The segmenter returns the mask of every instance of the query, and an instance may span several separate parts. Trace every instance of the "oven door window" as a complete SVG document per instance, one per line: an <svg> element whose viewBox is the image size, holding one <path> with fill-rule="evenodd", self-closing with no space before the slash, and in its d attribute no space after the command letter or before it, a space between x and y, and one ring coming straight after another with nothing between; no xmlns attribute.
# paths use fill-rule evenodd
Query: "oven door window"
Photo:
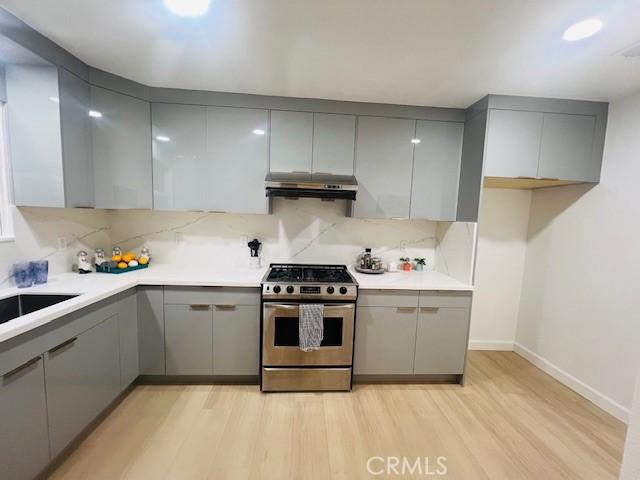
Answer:
<svg viewBox="0 0 640 480"><path fill-rule="evenodd" d="M299 347L299 317L282 317L276 316L274 327L274 346L279 347ZM323 320L323 329L324 333L321 347L338 347L342 346L343 334L343 318L325 317Z"/></svg>

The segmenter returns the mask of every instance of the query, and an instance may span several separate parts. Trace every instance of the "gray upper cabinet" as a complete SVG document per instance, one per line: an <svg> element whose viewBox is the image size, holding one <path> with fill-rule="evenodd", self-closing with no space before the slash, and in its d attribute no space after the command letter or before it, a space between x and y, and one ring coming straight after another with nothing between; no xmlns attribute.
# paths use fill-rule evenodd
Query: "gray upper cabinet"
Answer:
<svg viewBox="0 0 640 480"><path fill-rule="evenodd" d="M269 168L271 172L311 172L312 164L313 113L273 110L270 114L270 161Z"/></svg>
<svg viewBox="0 0 640 480"><path fill-rule="evenodd" d="M543 122L543 113L535 112L493 109L489 113L486 154L485 176L504 177L516 177L536 178L538 174L538 164Z"/></svg>
<svg viewBox="0 0 640 480"><path fill-rule="evenodd" d="M221 107L207 107L206 116L206 138L208 170L213 174L204 179L208 185L206 191L210 192L210 210L238 213L267 213L267 204L264 191L264 181L268 168L268 139L266 133L268 129L268 111L260 109L230 108Z"/></svg>
<svg viewBox="0 0 640 480"><path fill-rule="evenodd" d="M0 409L2 416L0 423L0 462L2 466L2 478L14 480L29 480L36 477L49 463L49 452L44 370L42 358L38 356L4 375L0 381Z"/></svg>
<svg viewBox="0 0 640 480"><path fill-rule="evenodd" d="M154 208L161 210L209 210L211 203L209 197L212 186L217 185L215 172L207 156L207 117L207 108L200 106L153 103L152 108L153 142L153 172Z"/></svg>
<svg viewBox="0 0 640 480"><path fill-rule="evenodd" d="M100 113L101 117L92 119L92 139L94 168L95 206L99 208L120 209L151 209L153 201L152 182L151 127L150 104L145 101L98 87L91 86L92 110Z"/></svg>
<svg viewBox="0 0 640 480"><path fill-rule="evenodd" d="M415 132L416 120L362 116L358 118L357 135L356 162L355 173L359 184L359 188L355 205L354 216L368 218L409 218L413 157L413 139Z"/></svg>
<svg viewBox="0 0 640 480"><path fill-rule="evenodd" d="M313 113L313 153L312 172L317 173L328 173L338 175L354 175L356 123L356 117L352 115Z"/></svg>
<svg viewBox="0 0 640 480"><path fill-rule="evenodd" d="M596 122L596 117L589 115L555 114L545 113L544 118L538 175L542 178L561 179L569 179L577 181L598 182L600 177L601 165L601 157L594 154L593 147Z"/></svg>
<svg viewBox="0 0 640 480"><path fill-rule="evenodd" d="M52 66L7 64L5 69L8 117L9 142L15 205L22 206L65 207L64 176L62 150L58 79L58 70Z"/></svg>
<svg viewBox="0 0 640 480"><path fill-rule="evenodd" d="M469 108L468 117L478 116L477 111L488 111L488 125L486 129L486 147L484 151L484 166L485 186L493 187L538 188L584 182L598 183L600 176L608 111L608 103L542 98L489 95Z"/></svg>
<svg viewBox="0 0 640 480"><path fill-rule="evenodd" d="M55 457L105 408L120 394L120 378L118 316L114 315L85 332L66 340L45 354L45 373L51 456Z"/></svg>
<svg viewBox="0 0 640 480"><path fill-rule="evenodd" d="M90 91L90 84L63 69L59 69L60 112L62 135L62 148L64 164L64 176L65 206L70 207L94 207L94 202L93 164L92 155L91 118L88 114L91 102Z"/></svg>
<svg viewBox="0 0 640 480"><path fill-rule="evenodd" d="M415 147L410 213L412 219L427 219L437 221L456 221L457 212L458 190L464 125L462 123L427 121L417 121L416 138L421 140Z"/></svg>

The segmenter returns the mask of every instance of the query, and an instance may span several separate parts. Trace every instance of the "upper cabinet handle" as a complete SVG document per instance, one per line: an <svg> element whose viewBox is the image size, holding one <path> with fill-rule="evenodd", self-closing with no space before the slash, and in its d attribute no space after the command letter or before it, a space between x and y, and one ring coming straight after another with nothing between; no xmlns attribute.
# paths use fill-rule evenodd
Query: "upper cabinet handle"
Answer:
<svg viewBox="0 0 640 480"><path fill-rule="evenodd" d="M74 337L54 347L47 352L50 354L52 354L74 343L77 339L77 337Z"/></svg>
<svg viewBox="0 0 640 480"><path fill-rule="evenodd" d="M4 379L8 379L13 376L33 365L39 362L41 358L42 357L38 356L30 360L16 368L5 374L3 376Z"/></svg>
<svg viewBox="0 0 640 480"><path fill-rule="evenodd" d="M554 181L558 181L559 179L560 178L548 177L538 177L538 180Z"/></svg>

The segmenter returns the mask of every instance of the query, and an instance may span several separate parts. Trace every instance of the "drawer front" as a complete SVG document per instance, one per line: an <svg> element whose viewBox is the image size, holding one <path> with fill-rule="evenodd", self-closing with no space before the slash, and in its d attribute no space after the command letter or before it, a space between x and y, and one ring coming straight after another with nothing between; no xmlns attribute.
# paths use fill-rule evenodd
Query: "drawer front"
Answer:
<svg viewBox="0 0 640 480"><path fill-rule="evenodd" d="M262 375L262 390L266 392L289 391L347 391L351 389L351 368L263 368Z"/></svg>
<svg viewBox="0 0 640 480"><path fill-rule="evenodd" d="M461 291L421 291L419 298L419 307L424 308L437 308L441 307L450 308L469 308L471 304L471 300L472 296L471 292Z"/></svg>
<svg viewBox="0 0 640 480"><path fill-rule="evenodd" d="M165 287L164 294L164 300L165 304L182 305L191 305L195 304L212 305L260 305L260 288L231 287Z"/></svg>
<svg viewBox="0 0 640 480"><path fill-rule="evenodd" d="M385 307L418 307L418 291L398 290L360 290L358 297L358 306Z"/></svg>

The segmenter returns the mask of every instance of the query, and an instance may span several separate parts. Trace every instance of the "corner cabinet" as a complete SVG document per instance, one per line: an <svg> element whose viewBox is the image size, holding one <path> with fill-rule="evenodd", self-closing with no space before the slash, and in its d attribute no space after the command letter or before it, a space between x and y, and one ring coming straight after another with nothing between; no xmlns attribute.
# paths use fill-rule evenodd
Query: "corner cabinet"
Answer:
<svg viewBox="0 0 640 480"><path fill-rule="evenodd" d="M92 144L94 168L95 203L96 208L117 209L151 209L153 204L152 185L151 136L150 104L146 101L99 87L91 86L92 109L97 116L91 117L92 131Z"/></svg>
<svg viewBox="0 0 640 480"><path fill-rule="evenodd" d="M537 188L575 183L598 183L600 176L608 109L607 103L524 97L491 96L480 101L478 108L487 108L486 147L484 153L484 167L485 185L491 187Z"/></svg>

